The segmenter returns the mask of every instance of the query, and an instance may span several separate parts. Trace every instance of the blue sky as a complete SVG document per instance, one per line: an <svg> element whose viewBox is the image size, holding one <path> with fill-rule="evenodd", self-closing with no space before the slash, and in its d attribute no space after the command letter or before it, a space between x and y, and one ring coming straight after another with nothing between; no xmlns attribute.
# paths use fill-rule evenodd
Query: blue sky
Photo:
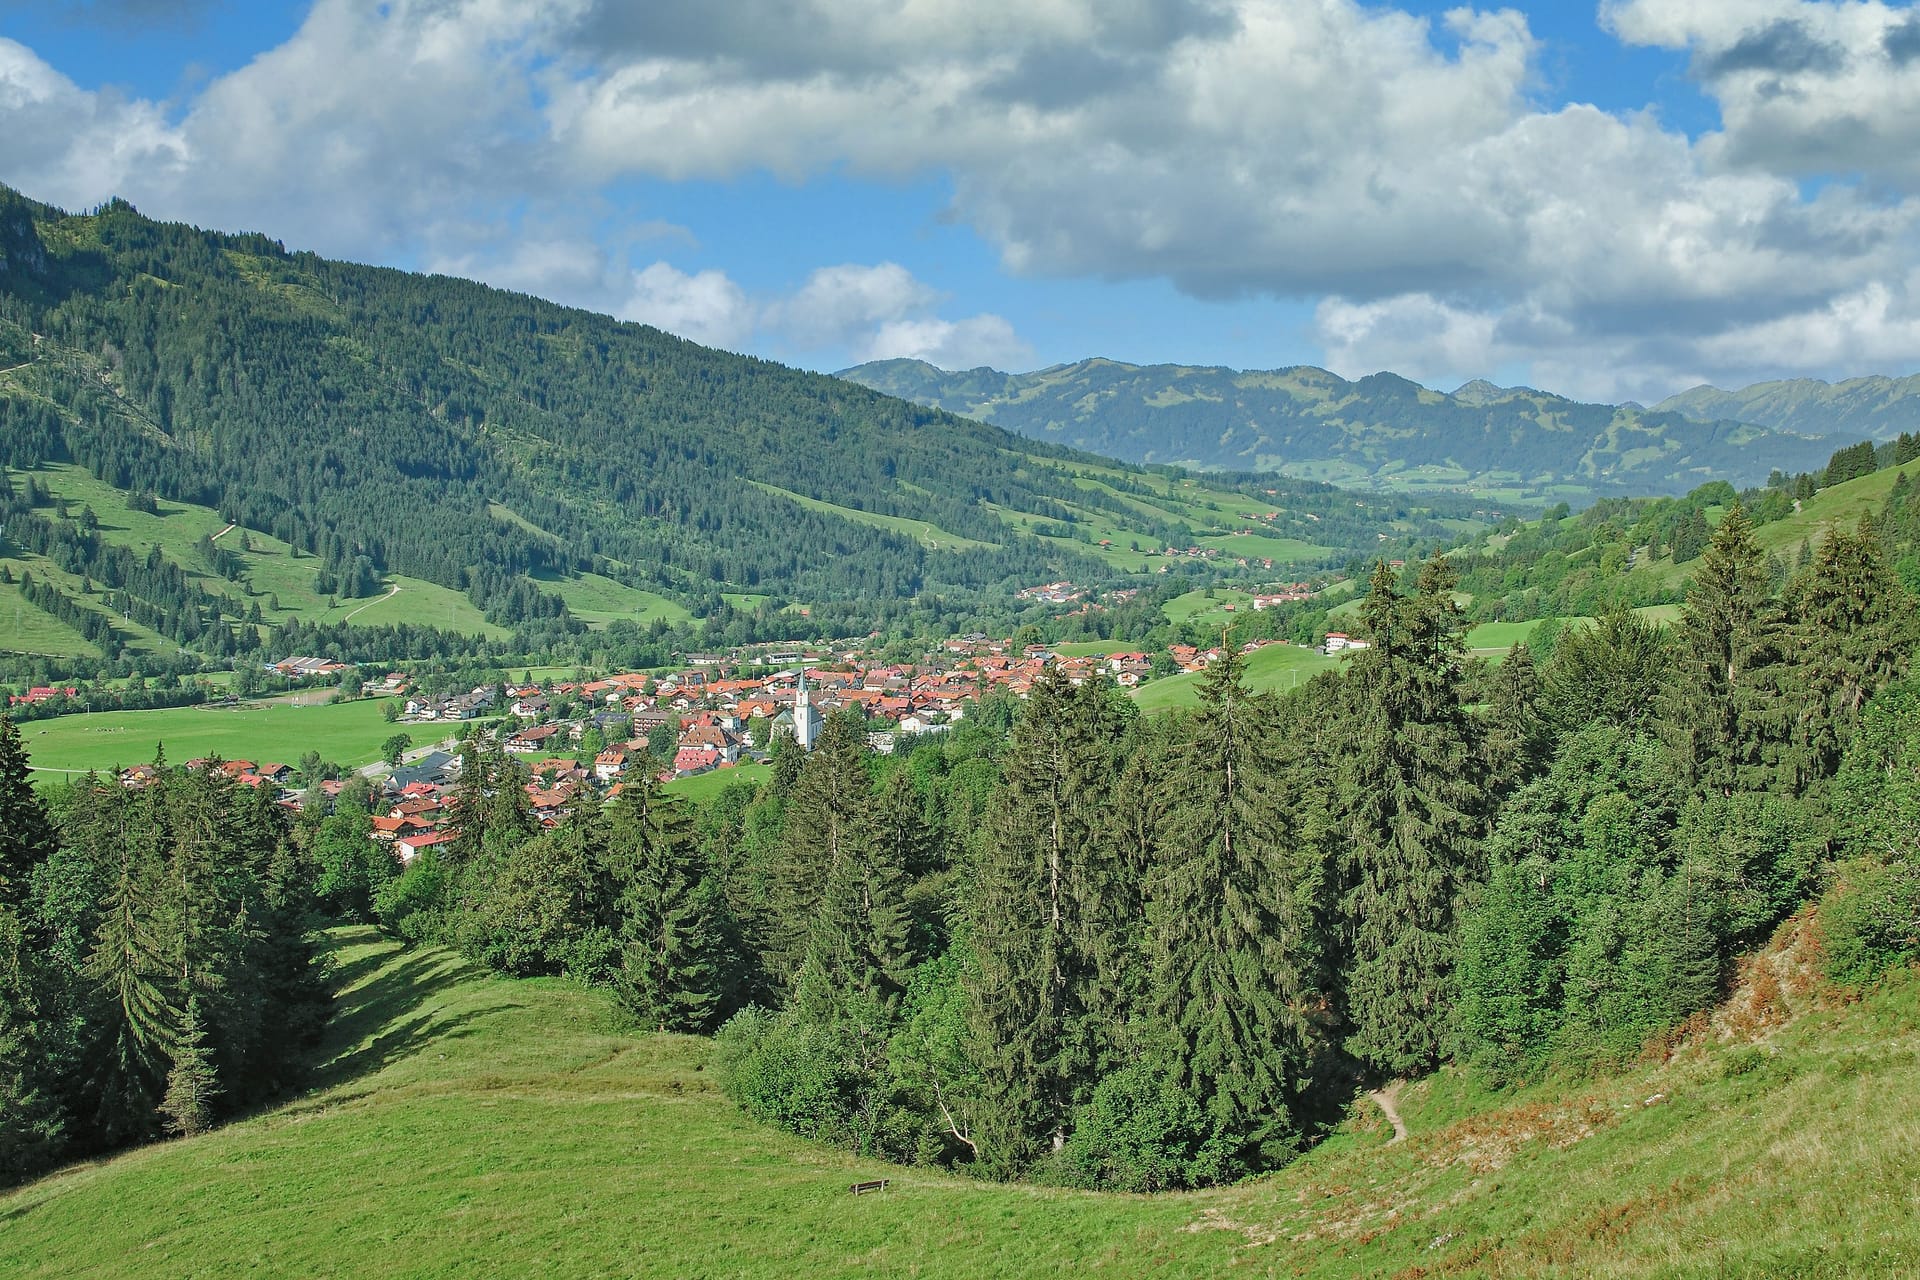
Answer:
<svg viewBox="0 0 1920 1280"><path fill-rule="evenodd" d="M269 234L340 257L475 276L815 369L893 355L1022 369L1089 356L1262 367L1315 362L1352 377L1386 367L1441 387L1480 375L1595 398L1655 398L1701 382L1920 369L1920 54L1920 22L1909 3L1808 0L1616 0L1492 8L1322 0L733 0L325 0L296 4L223 0L0 0L0 181L71 208L121 193L154 215Z"/></svg>

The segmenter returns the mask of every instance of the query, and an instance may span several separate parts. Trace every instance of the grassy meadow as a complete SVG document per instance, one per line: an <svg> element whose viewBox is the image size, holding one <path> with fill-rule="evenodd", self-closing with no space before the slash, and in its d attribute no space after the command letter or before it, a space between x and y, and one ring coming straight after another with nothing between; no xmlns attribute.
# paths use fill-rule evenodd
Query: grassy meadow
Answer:
<svg viewBox="0 0 1920 1280"><path fill-rule="evenodd" d="M1341 658L1321 654L1314 649L1276 642L1246 656L1246 683L1255 690L1285 691L1321 672L1338 666ZM1133 695L1141 711L1152 712L1199 705L1198 685L1204 673L1184 673L1151 681L1138 687Z"/></svg>
<svg viewBox="0 0 1920 1280"><path fill-rule="evenodd" d="M1798 1018L1758 1025L1723 1017L1720 1032L1612 1076L1548 1082L1492 1095L1451 1071L1397 1090L1408 1139L1396 1143L1374 1104L1359 1097L1334 1135L1291 1167L1234 1188L1152 1197L990 1184L929 1169L894 1167L814 1145L751 1122L718 1092L707 1041L625 1030L604 995L556 981L484 977L444 950L403 948L362 927L330 935L340 1000L311 1091L284 1105L204 1135L75 1166L0 1198L0 1275L31 1277L841 1276L1014 1277L1083 1273L1151 1277L1852 1277L1913 1275L1920 1252L1920 988L1908 972L1856 1003L1783 995ZM850 1182L885 1177L886 1192L852 1198Z"/></svg>
<svg viewBox="0 0 1920 1280"><path fill-rule="evenodd" d="M71 715L24 723L19 728L34 769L45 774L77 773L149 762L160 744L174 763L217 754L222 758L295 764L307 750L318 751L324 759L353 767L378 760L380 744L395 732L410 732L424 746L432 727L395 725L384 720L384 700L372 699L301 707L286 700L262 700L231 707L192 707Z"/></svg>

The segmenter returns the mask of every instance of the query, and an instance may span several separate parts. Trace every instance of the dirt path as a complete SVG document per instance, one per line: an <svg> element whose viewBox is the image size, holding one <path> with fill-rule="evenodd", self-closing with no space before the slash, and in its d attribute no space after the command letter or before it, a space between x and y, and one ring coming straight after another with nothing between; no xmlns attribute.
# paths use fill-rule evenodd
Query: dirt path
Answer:
<svg viewBox="0 0 1920 1280"><path fill-rule="evenodd" d="M1397 1109L1396 1100L1400 1085L1399 1081L1386 1087L1369 1092L1366 1096L1380 1109L1392 1126L1394 1134L1388 1145L1392 1145L1404 1141L1408 1136L1408 1131Z"/></svg>
<svg viewBox="0 0 1920 1280"><path fill-rule="evenodd" d="M226 527L213 535L209 538L210 543L216 543L224 536L237 526L233 523L229 523Z"/></svg>
<svg viewBox="0 0 1920 1280"><path fill-rule="evenodd" d="M367 609L390 600L399 593L400 587L396 584L390 587L386 595L369 602L352 611L345 615L342 621L349 621Z"/></svg>

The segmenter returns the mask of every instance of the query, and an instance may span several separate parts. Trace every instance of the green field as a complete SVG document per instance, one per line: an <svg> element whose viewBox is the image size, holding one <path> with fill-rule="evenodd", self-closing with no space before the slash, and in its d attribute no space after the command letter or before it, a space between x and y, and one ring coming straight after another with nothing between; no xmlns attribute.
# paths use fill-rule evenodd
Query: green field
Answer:
<svg viewBox="0 0 1920 1280"><path fill-rule="evenodd" d="M692 620L691 612L675 602L657 594L628 586L603 576L587 573L570 579L536 576L543 588L558 593L573 614L591 626L598 627L616 619L626 619L645 624L660 618L670 623L682 623Z"/></svg>
<svg viewBox="0 0 1920 1280"><path fill-rule="evenodd" d="M815 499L769 484L753 481L754 486L770 494L786 498L812 510L904 535L934 550L957 551L971 549L990 549L998 545L953 534L926 521L872 512Z"/></svg>
<svg viewBox="0 0 1920 1280"><path fill-rule="evenodd" d="M20 730L35 769L45 774L74 773L135 765L152 760L157 745L164 745L168 759L176 763L216 754L223 758L295 764L307 750L319 751L323 759L352 767L377 761L381 742L397 731L411 732L421 746L434 730L390 724L383 717L384 700L370 699L337 704L298 707L283 700L249 702L235 708L194 707L72 715L24 723Z"/></svg>
<svg viewBox="0 0 1920 1280"><path fill-rule="evenodd" d="M1711 1278L1908 1276L1920 1265L1920 1120L1920 984L1907 972L1861 1002L1821 1008L1768 1035L1760 1048L1708 1041L1617 1077L1555 1082L1490 1096L1448 1071L1399 1092L1408 1139L1394 1144L1372 1103L1358 1099L1336 1134L1288 1169L1233 1188L1147 1198L999 1184L861 1159L753 1124L719 1094L704 1040L619 1031L606 996L555 981L482 977L446 951L398 946L361 927L332 935L340 998L313 1090L285 1105L204 1135L73 1167L0 1198L0 1274L21 1277L754 1277L1294 1276ZM850 1197L852 1181L885 1177L885 1193Z"/></svg>
<svg viewBox="0 0 1920 1280"><path fill-rule="evenodd" d="M1246 656L1246 682L1252 689L1287 691L1322 671L1337 668L1341 658L1324 655L1313 649L1276 642ZM1183 673L1145 683L1134 691L1135 700L1143 711L1155 712L1177 707L1198 706L1198 684L1205 673Z"/></svg>
<svg viewBox="0 0 1920 1280"><path fill-rule="evenodd" d="M1053 652L1065 657L1078 657L1103 656L1117 653L1138 651L1138 646L1121 641L1086 641L1084 642L1067 642L1051 646Z"/></svg>
<svg viewBox="0 0 1920 1280"><path fill-rule="evenodd" d="M771 776L771 766L766 764L746 763L727 769L718 769L683 779L675 779L665 784L664 790L691 802L704 803L731 785L738 783L758 784Z"/></svg>
<svg viewBox="0 0 1920 1280"><path fill-rule="evenodd" d="M39 655L98 657L98 649L70 627L26 601L16 584L0 583L0 650ZM16 578L25 565L19 561L1 561L11 568Z"/></svg>
<svg viewBox="0 0 1920 1280"><path fill-rule="evenodd" d="M1224 588L1202 588L1187 592L1168 601L1162 608L1163 613L1172 624L1179 626L1198 619L1204 624L1223 625L1233 617L1223 606L1233 605L1236 612L1251 608L1252 595L1248 592Z"/></svg>

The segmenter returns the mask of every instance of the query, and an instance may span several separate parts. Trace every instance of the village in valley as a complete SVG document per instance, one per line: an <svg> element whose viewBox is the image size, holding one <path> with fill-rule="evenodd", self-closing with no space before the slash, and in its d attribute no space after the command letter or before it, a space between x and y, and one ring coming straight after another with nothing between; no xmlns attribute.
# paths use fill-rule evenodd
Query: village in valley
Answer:
<svg viewBox="0 0 1920 1280"><path fill-rule="evenodd" d="M504 681L436 695L405 671L362 682L359 697L385 700L396 734L427 745L347 775L316 780L291 763L213 758L189 760L187 768L218 770L240 786L274 789L277 803L292 810L333 802L348 786L367 785L372 792L372 839L388 847L402 864L457 836L459 780L471 750L495 751L523 763L529 815L544 828L556 827L580 798L614 799L644 775L665 785L742 769L741 780L757 777L779 750L811 751L828 716L856 713L866 725L869 748L888 755L920 738L948 733L988 697L1022 698L1050 667L1074 685L1101 678L1129 692L1157 678L1203 672L1224 650L1176 642L1155 653L1112 646L1099 653L1063 653L1044 643L1026 643L1024 636L999 640L978 632L938 642L913 662L885 661L869 641L812 645L762 644L725 652L688 654L678 670ZM356 668L328 658L296 656L272 664L271 671L287 679L330 684ZM1242 603L1255 611L1308 598L1307 584L1289 584ZM1068 606L1083 597L1069 582L1032 589L1031 598ZM1316 650L1328 655L1367 647L1364 640L1333 630ZM135 789L154 781L152 765L122 769L120 782ZM1235 645L1245 655L1288 641L1261 637ZM34 688L16 702L44 693Z"/></svg>

